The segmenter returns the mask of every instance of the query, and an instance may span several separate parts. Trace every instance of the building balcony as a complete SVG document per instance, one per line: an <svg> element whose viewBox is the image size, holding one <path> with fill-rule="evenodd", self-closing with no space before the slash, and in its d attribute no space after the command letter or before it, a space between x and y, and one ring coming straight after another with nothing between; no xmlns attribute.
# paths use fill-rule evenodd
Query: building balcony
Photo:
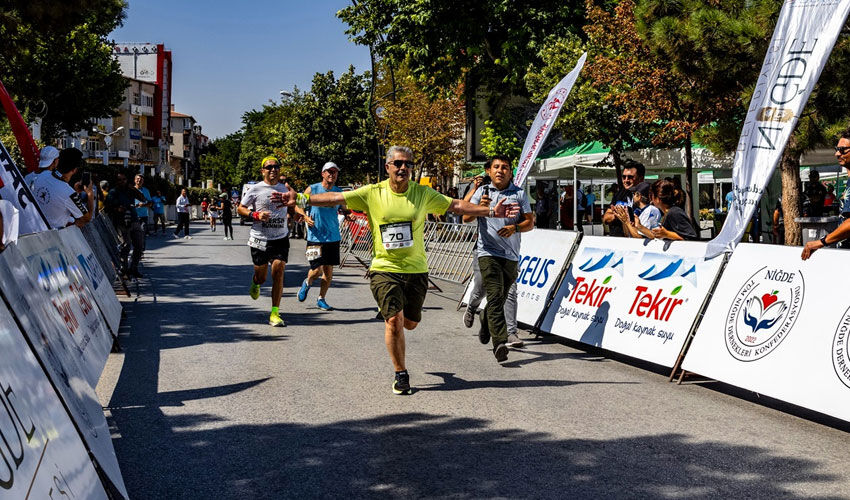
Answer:
<svg viewBox="0 0 850 500"><path fill-rule="evenodd" d="M152 106L147 106L134 104L130 104L130 112L132 115L143 116L147 116L151 117L154 116L154 111Z"/></svg>

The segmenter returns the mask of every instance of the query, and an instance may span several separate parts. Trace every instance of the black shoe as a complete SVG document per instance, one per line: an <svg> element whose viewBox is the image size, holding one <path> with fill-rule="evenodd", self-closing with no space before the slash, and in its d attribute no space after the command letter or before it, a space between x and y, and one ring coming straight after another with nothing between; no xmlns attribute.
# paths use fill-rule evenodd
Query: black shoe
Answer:
<svg viewBox="0 0 850 500"><path fill-rule="evenodd" d="M503 362L507 360L509 350L505 343L501 343L494 347L493 352L497 362Z"/></svg>
<svg viewBox="0 0 850 500"><path fill-rule="evenodd" d="M491 338L489 328L484 310L482 310L479 317L480 322L480 326L478 334L479 341L483 344L488 344Z"/></svg>
<svg viewBox="0 0 850 500"><path fill-rule="evenodd" d="M411 390L409 382L409 376L407 371L396 372L392 388L394 394L399 395L407 395L411 394Z"/></svg>

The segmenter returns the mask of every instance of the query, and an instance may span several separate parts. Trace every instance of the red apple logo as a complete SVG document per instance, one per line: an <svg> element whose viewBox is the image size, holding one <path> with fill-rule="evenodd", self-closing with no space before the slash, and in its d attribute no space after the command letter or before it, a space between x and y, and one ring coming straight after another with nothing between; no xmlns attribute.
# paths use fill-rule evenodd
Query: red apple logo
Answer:
<svg viewBox="0 0 850 500"><path fill-rule="evenodd" d="M773 291L772 293L764 294L761 298L763 305L764 309L766 309L772 304L778 300L777 293L778 295L778 291Z"/></svg>

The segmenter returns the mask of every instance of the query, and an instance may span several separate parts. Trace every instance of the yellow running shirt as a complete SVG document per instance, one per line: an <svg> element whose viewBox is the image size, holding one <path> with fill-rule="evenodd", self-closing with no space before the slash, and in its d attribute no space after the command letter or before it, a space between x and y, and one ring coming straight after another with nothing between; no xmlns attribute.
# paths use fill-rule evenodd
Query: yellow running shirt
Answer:
<svg viewBox="0 0 850 500"><path fill-rule="evenodd" d="M420 185L410 181L406 193L396 193L391 190L388 179L379 183L367 185L352 191L344 192L343 195L348 209L367 213L373 236L374 255L370 269L376 271L399 273L428 273L427 261L424 245L424 225L428 213L445 214L453 199L443 195L429 187Z"/></svg>

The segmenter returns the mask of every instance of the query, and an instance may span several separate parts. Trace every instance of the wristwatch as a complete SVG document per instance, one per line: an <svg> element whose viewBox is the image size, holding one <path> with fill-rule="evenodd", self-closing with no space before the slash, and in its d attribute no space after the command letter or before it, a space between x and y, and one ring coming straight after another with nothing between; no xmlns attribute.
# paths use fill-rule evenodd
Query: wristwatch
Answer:
<svg viewBox="0 0 850 500"><path fill-rule="evenodd" d="M819 240L825 248L826 247L830 245L826 242L826 235Z"/></svg>
<svg viewBox="0 0 850 500"><path fill-rule="evenodd" d="M488 217L491 218L495 217L495 211L493 207L490 207L489 210Z"/></svg>
<svg viewBox="0 0 850 500"><path fill-rule="evenodd" d="M515 233L519 233L520 231L519 225L518 224L514 224Z"/></svg>

